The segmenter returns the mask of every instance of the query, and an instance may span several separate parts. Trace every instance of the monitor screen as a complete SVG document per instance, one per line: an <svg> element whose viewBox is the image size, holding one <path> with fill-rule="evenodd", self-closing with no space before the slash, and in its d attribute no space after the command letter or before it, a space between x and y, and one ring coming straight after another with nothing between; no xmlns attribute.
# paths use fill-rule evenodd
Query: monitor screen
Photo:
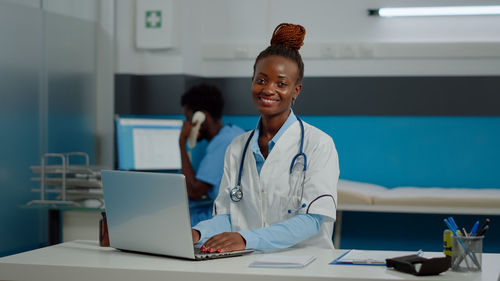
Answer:
<svg viewBox="0 0 500 281"><path fill-rule="evenodd" d="M116 132L118 165L118 169L123 170L177 170L181 169L181 160L178 142L183 122L182 120L155 118L157 117L121 117L119 115L116 119Z"/></svg>

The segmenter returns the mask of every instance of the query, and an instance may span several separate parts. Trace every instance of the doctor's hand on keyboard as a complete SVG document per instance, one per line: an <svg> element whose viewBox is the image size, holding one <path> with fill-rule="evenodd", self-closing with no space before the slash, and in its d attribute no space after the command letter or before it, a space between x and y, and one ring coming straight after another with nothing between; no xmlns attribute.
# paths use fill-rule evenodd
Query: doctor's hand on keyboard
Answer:
<svg viewBox="0 0 500 281"><path fill-rule="evenodd" d="M244 250L246 247L246 242L240 234L236 232L225 232L216 235L207 240L201 248L202 252L204 250L208 252L228 252Z"/></svg>
<svg viewBox="0 0 500 281"><path fill-rule="evenodd" d="M192 229L192 234L193 244L194 244L199 241L200 237L200 232L198 230Z"/></svg>

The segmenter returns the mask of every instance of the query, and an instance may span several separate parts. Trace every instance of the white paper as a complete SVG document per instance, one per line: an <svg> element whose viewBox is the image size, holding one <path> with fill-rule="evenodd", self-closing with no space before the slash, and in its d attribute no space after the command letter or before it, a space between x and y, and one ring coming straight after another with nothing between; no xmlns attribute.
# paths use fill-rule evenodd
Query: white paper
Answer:
<svg viewBox="0 0 500 281"><path fill-rule="evenodd" d="M181 157L178 142L180 131L176 129L133 129L134 162L135 169L139 170L158 169L181 169Z"/></svg>
<svg viewBox="0 0 500 281"><path fill-rule="evenodd" d="M258 258L249 265L251 267L281 267L285 268L296 267L303 267L315 260L315 256L293 256L277 254L266 254Z"/></svg>

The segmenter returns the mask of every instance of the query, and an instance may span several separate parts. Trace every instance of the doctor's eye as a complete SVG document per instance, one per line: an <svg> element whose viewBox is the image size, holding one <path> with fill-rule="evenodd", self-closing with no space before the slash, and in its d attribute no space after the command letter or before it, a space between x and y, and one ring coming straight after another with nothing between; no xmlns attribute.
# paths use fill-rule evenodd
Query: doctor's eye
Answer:
<svg viewBox="0 0 500 281"><path fill-rule="evenodd" d="M256 78L255 81L255 83L260 84L264 84L265 82L266 81L262 78Z"/></svg>

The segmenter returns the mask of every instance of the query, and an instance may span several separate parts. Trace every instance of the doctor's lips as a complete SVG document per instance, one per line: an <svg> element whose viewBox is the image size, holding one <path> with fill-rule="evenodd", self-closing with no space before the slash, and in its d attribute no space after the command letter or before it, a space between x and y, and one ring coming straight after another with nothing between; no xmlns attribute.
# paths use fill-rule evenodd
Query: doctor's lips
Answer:
<svg viewBox="0 0 500 281"><path fill-rule="evenodd" d="M265 106L271 106L277 103L278 101L279 103L279 100L273 99L267 97L259 96L258 99L260 103L261 104Z"/></svg>

